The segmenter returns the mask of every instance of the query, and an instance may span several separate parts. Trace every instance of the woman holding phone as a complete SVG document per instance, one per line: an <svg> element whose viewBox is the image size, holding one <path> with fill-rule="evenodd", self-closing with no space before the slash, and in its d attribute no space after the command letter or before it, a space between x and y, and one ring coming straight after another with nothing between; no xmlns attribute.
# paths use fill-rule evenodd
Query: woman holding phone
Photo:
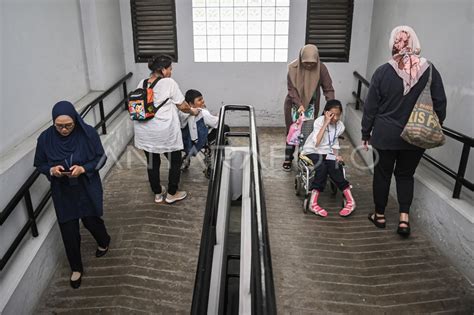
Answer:
<svg viewBox="0 0 474 315"><path fill-rule="evenodd" d="M101 179L98 171L105 164L106 156L97 131L91 126L86 124L69 101L61 101L54 105L52 112L53 124L40 135L37 142L34 164L40 172L46 175L51 184L52 197L66 253L72 272L69 284L74 288L79 288L83 271L80 247L81 238L79 228L79 219L81 219L85 227L92 234L98 245L95 256L100 257L107 253L110 241L104 222L101 218L103 214L103 193Z"/></svg>

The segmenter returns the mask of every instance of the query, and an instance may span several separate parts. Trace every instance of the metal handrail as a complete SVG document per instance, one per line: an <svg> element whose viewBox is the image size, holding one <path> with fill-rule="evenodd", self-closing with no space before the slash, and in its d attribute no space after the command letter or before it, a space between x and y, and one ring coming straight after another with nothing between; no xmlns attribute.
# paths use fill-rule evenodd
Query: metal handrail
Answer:
<svg viewBox="0 0 474 315"><path fill-rule="evenodd" d="M214 153L213 173L210 179L202 232L196 277L192 303L191 314L207 314L213 255L213 248L216 243L216 224L218 207L220 182L222 170L225 138L226 136L249 137L251 157L251 214L252 230L251 291L256 298L252 298L252 313L257 314L276 314L276 305L268 230L267 225L266 210L264 198L257 136L256 132L255 115L253 107L248 105L226 105L221 108L216 146ZM250 133L234 132L224 134L225 113L229 111L249 111Z"/></svg>
<svg viewBox="0 0 474 315"><path fill-rule="evenodd" d="M0 271L4 269L9 260L27 233L31 229L33 237L39 236L36 219L40 214L51 197L51 191L50 189L44 194L36 208L33 207L30 191L31 186L34 184L40 175L39 171L35 169L6 206L0 214L0 226L2 226L23 198L25 200L28 217L27 221L15 238L3 256L0 260ZM102 133L106 135L106 123L120 107L127 109L127 90L126 81L134 74L130 72L123 77L110 88L102 93L87 105L79 114L84 118L98 103L100 112L100 121L95 127L96 130L102 127ZM121 85L123 88L124 98L105 116L103 100L116 89Z"/></svg>
<svg viewBox="0 0 474 315"><path fill-rule="evenodd" d="M474 184L464 177L466 171L469 158L470 149L474 146L474 138L461 133L448 127L442 126L443 133L447 136L459 142L463 143L463 147L459 164L458 171L456 172L424 152L423 158L431 164L455 180L455 184L452 197L458 199L460 198L461 190L463 186L472 191L474 190ZM353 91L352 94L356 100L355 109L360 110L360 105L364 105L364 102L361 98L361 89L363 84L368 88L370 87L370 83L361 75L356 71L353 72L354 77L358 79L358 85L357 92Z"/></svg>

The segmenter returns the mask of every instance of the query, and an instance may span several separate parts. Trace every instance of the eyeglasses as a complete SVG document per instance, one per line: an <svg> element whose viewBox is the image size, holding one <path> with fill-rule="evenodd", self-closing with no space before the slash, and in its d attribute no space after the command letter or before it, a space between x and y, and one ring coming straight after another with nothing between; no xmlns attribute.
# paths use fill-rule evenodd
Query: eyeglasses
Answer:
<svg viewBox="0 0 474 315"><path fill-rule="evenodd" d="M69 123L67 124L54 124L55 128L60 131L63 129L65 129L70 130L74 128L74 123Z"/></svg>

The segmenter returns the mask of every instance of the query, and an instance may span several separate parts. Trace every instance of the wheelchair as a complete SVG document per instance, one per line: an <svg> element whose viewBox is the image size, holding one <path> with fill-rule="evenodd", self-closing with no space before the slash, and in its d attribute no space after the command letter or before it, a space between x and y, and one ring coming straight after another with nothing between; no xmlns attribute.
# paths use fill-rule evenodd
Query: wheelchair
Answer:
<svg viewBox="0 0 474 315"><path fill-rule="evenodd" d="M298 143L297 158L296 169L297 167L294 183L295 193L297 196L304 195L303 206L303 212L306 213L310 210L311 184L315 175L315 169L312 160L306 156L302 154L302 150L307 138L313 131L314 120L305 120L302 125ZM338 189L335 183L328 177L331 194L334 197L337 193ZM343 168L344 178L345 174L344 164L343 162L339 164ZM344 208L344 197L342 200L342 205ZM339 139L345 139L341 135Z"/></svg>
<svg viewBox="0 0 474 315"><path fill-rule="evenodd" d="M213 141L207 141L202 148L200 148L196 154L193 156L197 157L199 155L203 156L202 157L202 161L204 165L204 171L203 169L204 176L208 179L210 178L212 170L212 149L215 144L215 140ZM185 171L189 168L190 164L191 157L189 157L185 155L182 162L181 171Z"/></svg>
<svg viewBox="0 0 474 315"><path fill-rule="evenodd" d="M204 145L199 149L195 156L202 155L202 161L204 165L204 169L203 171L204 175L208 180L211 176L212 170L212 166L213 152L217 142L217 134L210 140L208 139ZM183 163L181 169L182 171L186 171L190 165L190 159L183 158ZM208 134L211 134L213 132L217 133L217 129L208 128ZM224 131L225 133L230 131L230 128L226 125L224 125ZM225 145L229 145L229 141L226 136L225 141Z"/></svg>

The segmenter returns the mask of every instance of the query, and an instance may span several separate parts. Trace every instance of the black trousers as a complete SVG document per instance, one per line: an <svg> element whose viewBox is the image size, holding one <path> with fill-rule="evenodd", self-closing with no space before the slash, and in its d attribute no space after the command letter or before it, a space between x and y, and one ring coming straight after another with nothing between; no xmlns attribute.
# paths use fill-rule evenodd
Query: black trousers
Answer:
<svg viewBox="0 0 474 315"><path fill-rule="evenodd" d="M83 272L83 268L80 248L81 238L79 224L79 219L75 219L59 224L60 229L68 260L72 271ZM110 241L110 237L107 232L104 222L100 217L90 216L81 219L84 226L92 235L100 247L105 248L109 246Z"/></svg>
<svg viewBox="0 0 474 315"><path fill-rule="evenodd" d="M285 161L293 161L294 157L295 147L294 145L290 145L286 143L285 152Z"/></svg>
<svg viewBox="0 0 474 315"><path fill-rule="evenodd" d="M380 214L384 214L388 199L392 175L395 175L397 193L397 197L399 205L399 213L409 213L410 207L413 199L414 185L414 180L413 176L425 150L383 150L377 149L379 161L376 161L377 154L374 150L374 163L375 163L373 179L373 196L376 212Z"/></svg>
<svg viewBox="0 0 474 315"><path fill-rule="evenodd" d="M175 152L163 153L170 162L170 166L168 178L168 194L174 195L178 189L180 179L181 171L180 169L182 164L181 151L173 151ZM147 160L147 167L148 177L152 191L156 194L161 194L160 175L160 169L161 161L160 154L156 153L151 153L144 150Z"/></svg>
<svg viewBox="0 0 474 315"><path fill-rule="evenodd" d="M320 191L320 192L324 191L327 181L328 174L340 191L342 191L351 185L349 183L344 177L344 173L342 168L337 161L333 160L326 160L326 155L316 154L308 154L307 157L310 158L315 166L315 175L313 181L311 185L311 189L315 189Z"/></svg>

